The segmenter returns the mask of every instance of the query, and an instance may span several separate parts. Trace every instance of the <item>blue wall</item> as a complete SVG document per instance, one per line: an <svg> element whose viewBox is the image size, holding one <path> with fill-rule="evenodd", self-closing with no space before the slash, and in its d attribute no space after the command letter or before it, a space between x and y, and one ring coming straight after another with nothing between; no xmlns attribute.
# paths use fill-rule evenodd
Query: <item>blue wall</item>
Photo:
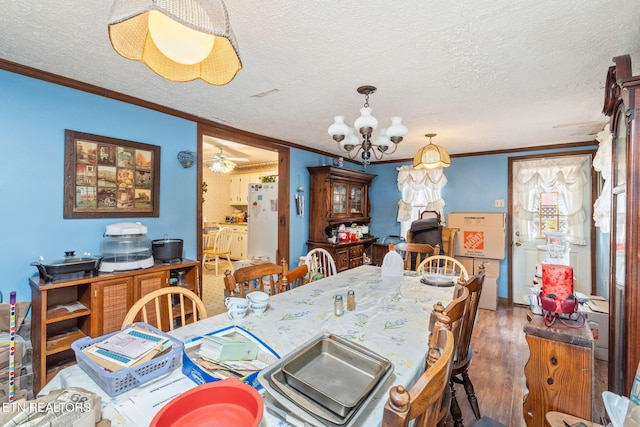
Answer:
<svg viewBox="0 0 640 427"><path fill-rule="evenodd" d="M293 148L290 151L290 207L290 256L289 261L290 267L298 266L299 257L307 253L307 247L306 243L308 239L309 227L309 184L310 180L309 173L307 169L308 166L320 166L324 164L332 164L331 158L306 151ZM296 212L296 204L295 195L300 194L304 196L304 209L303 216L298 216ZM298 194L297 190L301 185L304 191Z"/></svg>
<svg viewBox="0 0 640 427"><path fill-rule="evenodd" d="M0 197L2 201L0 263L2 278L0 288L6 301L11 290L17 291L18 300L31 300L28 278L37 271L30 263L42 256L48 259L63 257L65 251L74 250L78 254L89 253L98 254L100 242L107 224L123 221L139 221L148 227L149 238L159 238L165 235L184 239L184 255L191 259L196 259L196 168L183 169L175 157L180 150L197 150L197 125L189 121L128 104L7 72L0 71L0 136L2 140L3 155L0 161ZM65 129L157 145L161 148L160 218L63 219L64 146Z"/></svg>

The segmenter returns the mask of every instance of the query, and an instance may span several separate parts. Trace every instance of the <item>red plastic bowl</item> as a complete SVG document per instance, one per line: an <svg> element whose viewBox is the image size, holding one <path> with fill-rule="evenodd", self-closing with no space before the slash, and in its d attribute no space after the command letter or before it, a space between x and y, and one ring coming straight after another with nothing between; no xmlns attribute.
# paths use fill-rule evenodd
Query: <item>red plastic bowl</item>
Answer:
<svg viewBox="0 0 640 427"><path fill-rule="evenodd" d="M261 396L254 388L236 379L225 379L225 380L204 384L194 388L173 399L158 412L151 422L151 427L187 426L192 427L206 426L227 427L258 427L263 417L264 404Z"/></svg>

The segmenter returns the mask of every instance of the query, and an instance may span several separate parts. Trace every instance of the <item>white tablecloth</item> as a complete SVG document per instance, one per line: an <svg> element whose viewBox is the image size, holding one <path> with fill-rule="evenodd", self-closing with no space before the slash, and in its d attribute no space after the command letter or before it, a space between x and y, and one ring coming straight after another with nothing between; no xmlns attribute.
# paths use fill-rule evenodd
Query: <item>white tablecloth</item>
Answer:
<svg viewBox="0 0 640 427"><path fill-rule="evenodd" d="M234 324L248 330L258 337L283 357L316 335L327 332L348 338L390 360L394 366L393 384L412 385L422 372L428 345L428 330L429 316L434 304L440 300L445 306L452 298L453 288L439 288L421 284L419 275L407 271L403 277L381 277L380 268L368 265L352 269L272 297L267 310L260 316L250 313L241 320L230 320L226 313L208 318L173 331L171 335L183 341ZM116 411L122 404L145 388L138 388L111 398L76 365L62 370L39 394L43 394L53 389L75 386L86 388L102 395L104 416L111 418L113 425L134 425ZM359 417L363 425L380 425L388 389L373 401L368 415ZM345 306L344 316L334 316L334 295L343 295ZM356 298L356 310L347 312L346 295L348 290L354 290ZM269 426L286 425L266 411L262 425ZM184 384L180 379L181 374L178 368L166 380Z"/></svg>

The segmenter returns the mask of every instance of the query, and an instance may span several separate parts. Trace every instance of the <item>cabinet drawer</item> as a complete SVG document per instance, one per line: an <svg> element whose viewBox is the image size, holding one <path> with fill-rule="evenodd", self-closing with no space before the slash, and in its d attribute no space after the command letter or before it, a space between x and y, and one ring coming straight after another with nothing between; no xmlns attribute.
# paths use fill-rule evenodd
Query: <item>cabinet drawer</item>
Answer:
<svg viewBox="0 0 640 427"><path fill-rule="evenodd" d="M363 257L361 256L359 257L350 259L350 268L354 268L360 266L364 264Z"/></svg>
<svg viewBox="0 0 640 427"><path fill-rule="evenodd" d="M362 257L364 250L364 245L358 245L350 247L350 257L351 259L359 257Z"/></svg>
<svg viewBox="0 0 640 427"><path fill-rule="evenodd" d="M350 261L349 252L349 248L343 248L341 249L337 249L335 253L336 268L338 272L343 271L349 269L349 259Z"/></svg>

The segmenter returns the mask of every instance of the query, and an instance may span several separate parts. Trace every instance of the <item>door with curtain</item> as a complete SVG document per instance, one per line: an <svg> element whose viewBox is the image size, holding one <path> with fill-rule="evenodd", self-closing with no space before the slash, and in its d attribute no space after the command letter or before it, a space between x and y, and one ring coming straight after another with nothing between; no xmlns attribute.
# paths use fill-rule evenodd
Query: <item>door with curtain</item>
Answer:
<svg viewBox="0 0 640 427"><path fill-rule="evenodd" d="M584 151L531 157L509 157L509 173L511 189L510 223L511 243L509 262L510 301L519 304L528 304L526 297L530 293L536 277L536 266L550 259L550 252L546 245L546 238L549 233L564 233L569 243L569 263L573 267L575 280L574 289L588 296L592 293L592 194L592 171L591 166L593 152Z"/></svg>

